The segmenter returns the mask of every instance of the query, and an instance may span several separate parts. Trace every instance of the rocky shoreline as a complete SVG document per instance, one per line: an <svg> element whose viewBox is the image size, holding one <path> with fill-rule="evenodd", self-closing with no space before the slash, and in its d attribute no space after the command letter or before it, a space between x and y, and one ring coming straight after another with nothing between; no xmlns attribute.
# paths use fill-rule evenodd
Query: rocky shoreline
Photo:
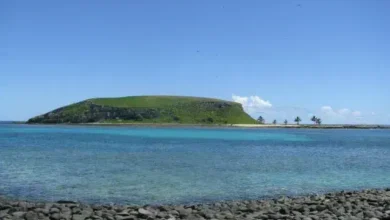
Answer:
<svg viewBox="0 0 390 220"><path fill-rule="evenodd" d="M138 206L128 205L92 205L84 204L68 201L59 201L55 203L49 203L18 201L6 199L0 197L0 219L9 220L7 219L17 220L21 219L30 220L40 219L45 220L84 220L88 219L93 220L125 220L148 219L167 219L171 220L188 219L260 219L277 219L310 220L324 219L353 220L363 219L374 220L390 220L390 188L388 189L377 189L358 191L330 193L322 195L317 195L297 197L282 197L275 199L260 200L228 201L207 204L187 205Z"/></svg>

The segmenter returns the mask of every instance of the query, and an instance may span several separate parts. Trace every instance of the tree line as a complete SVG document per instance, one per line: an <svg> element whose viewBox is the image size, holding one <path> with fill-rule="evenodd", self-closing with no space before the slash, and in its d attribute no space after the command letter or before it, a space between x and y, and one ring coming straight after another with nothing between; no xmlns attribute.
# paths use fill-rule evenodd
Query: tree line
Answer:
<svg viewBox="0 0 390 220"><path fill-rule="evenodd" d="M312 118L310 120L314 123L321 126L322 122L321 118L315 117L317 116L312 116ZM265 124L265 119L261 116L259 116L257 120L258 123L261 124ZM302 120L301 119L298 115L294 120L294 121L298 126ZM287 125L288 124L288 120L287 119L283 121L284 125ZM273 120L272 124L277 124L277 120Z"/></svg>

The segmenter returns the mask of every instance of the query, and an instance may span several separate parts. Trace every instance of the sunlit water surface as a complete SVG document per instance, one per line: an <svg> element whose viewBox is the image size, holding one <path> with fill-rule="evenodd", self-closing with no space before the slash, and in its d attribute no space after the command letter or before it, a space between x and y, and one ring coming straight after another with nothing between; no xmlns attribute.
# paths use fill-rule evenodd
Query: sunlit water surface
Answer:
<svg viewBox="0 0 390 220"><path fill-rule="evenodd" d="M14 198L34 200L74 200L96 203L122 203L145 204L210 202L220 200L254 199L271 196L319 193L343 189L348 190L390 187L390 130L352 130L256 129L197 128L96 127L0 125L0 194Z"/></svg>

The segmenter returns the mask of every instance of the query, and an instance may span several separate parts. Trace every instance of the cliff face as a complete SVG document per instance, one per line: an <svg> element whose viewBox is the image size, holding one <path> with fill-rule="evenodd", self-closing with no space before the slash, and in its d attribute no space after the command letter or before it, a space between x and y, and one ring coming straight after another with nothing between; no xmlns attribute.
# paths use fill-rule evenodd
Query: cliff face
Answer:
<svg viewBox="0 0 390 220"><path fill-rule="evenodd" d="M103 123L107 122L114 123L143 123L174 123L197 124L217 124L256 123L253 119L243 111L242 106L237 103L222 100L191 97L154 96L136 97L129 97L102 99L92 99L62 107L42 115L30 119L27 123L94 123L99 122Z"/></svg>

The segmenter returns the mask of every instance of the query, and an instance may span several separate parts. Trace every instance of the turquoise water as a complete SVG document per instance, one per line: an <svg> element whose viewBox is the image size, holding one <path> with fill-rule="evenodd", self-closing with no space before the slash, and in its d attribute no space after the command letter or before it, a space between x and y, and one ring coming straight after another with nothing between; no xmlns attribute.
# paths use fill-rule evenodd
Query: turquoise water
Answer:
<svg viewBox="0 0 390 220"><path fill-rule="evenodd" d="M187 203L222 200L253 199L284 194L292 195L342 190L390 187L390 130L328 130L272 129L187 128L99 127L0 125L0 194L21 199L56 201L62 199L96 203L129 203L138 204L153 203Z"/></svg>

